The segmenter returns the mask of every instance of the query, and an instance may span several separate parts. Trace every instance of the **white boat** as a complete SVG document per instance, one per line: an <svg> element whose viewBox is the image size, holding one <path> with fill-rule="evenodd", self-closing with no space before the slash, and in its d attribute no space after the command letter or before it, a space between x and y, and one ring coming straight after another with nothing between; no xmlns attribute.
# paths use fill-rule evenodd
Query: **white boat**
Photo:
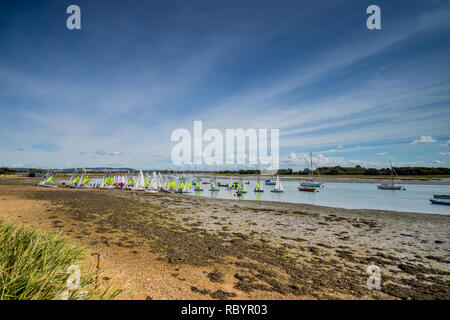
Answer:
<svg viewBox="0 0 450 320"><path fill-rule="evenodd" d="M277 174L277 177L275 187L271 192L274 192L279 193L284 192L284 189L282 185L280 179L279 181L279 177Z"/></svg>
<svg viewBox="0 0 450 320"><path fill-rule="evenodd" d="M309 173L311 181L304 181L300 182L300 185L299 190L304 191L310 191L306 189L315 188L319 188L324 186L324 183L322 182L314 182L314 174L313 165L312 154L310 151L310 168ZM318 171L317 169L318 174L320 175Z"/></svg>
<svg viewBox="0 0 450 320"><path fill-rule="evenodd" d="M402 186L398 185L395 185L394 180L394 174L398 177L397 173L396 173L394 168L393 168L391 160L390 161L391 180L391 183L386 183L378 185L377 186L378 189L383 190L405 190L407 189Z"/></svg>
<svg viewBox="0 0 450 320"><path fill-rule="evenodd" d="M57 187L54 180L54 174L53 174L51 169L49 169L46 174L43 178L38 185L40 187Z"/></svg>

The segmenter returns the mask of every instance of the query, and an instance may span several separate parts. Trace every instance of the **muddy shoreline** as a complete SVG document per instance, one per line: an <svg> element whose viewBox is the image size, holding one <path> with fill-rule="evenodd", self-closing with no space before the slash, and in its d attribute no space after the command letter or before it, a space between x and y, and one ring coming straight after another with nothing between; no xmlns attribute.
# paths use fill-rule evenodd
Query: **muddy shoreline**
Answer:
<svg viewBox="0 0 450 320"><path fill-rule="evenodd" d="M25 224L41 229L60 233L85 246L91 253L102 252L110 263L105 270L107 279L114 279L120 284L134 286L136 299L299 299L450 299L450 250L449 217L440 215L403 213L374 210L352 210L290 203L245 201L192 197L181 195L109 190L78 190L37 188L27 179L0 181L0 219ZM368 275L365 271L369 265L377 265L381 271L381 290L369 290L366 286Z"/></svg>

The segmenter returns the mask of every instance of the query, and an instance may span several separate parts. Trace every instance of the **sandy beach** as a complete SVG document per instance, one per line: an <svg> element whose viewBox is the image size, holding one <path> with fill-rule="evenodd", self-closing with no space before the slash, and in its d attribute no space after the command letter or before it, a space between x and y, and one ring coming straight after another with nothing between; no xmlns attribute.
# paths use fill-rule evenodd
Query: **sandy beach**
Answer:
<svg viewBox="0 0 450 320"><path fill-rule="evenodd" d="M176 194L138 192L114 190L88 190L34 187L36 180L25 178L1 178L0 183L0 220L30 226L40 230L60 233L72 241L85 247L90 255L86 260L87 264L94 264L97 252L104 256L103 284L116 284L128 291L120 298L149 299L450 299L450 249L449 216L369 210L354 210L275 202L241 201L194 197ZM379 266L381 273L381 290L369 290L365 284L369 275L365 272L369 265Z"/></svg>

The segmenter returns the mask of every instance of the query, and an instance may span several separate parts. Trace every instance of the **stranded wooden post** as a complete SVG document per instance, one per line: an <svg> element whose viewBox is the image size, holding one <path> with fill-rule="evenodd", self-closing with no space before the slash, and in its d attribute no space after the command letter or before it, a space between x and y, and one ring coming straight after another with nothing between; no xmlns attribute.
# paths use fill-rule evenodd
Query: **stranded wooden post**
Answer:
<svg viewBox="0 0 450 320"><path fill-rule="evenodd" d="M99 277L101 270L103 261L103 257L100 252L97 256L97 270L96 283L96 287L98 287L98 283Z"/></svg>

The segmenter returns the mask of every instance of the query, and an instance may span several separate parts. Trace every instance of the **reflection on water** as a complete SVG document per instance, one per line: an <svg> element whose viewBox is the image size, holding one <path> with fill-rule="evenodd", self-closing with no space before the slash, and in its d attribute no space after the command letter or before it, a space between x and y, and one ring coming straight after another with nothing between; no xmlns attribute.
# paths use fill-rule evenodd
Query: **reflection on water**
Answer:
<svg viewBox="0 0 450 320"><path fill-rule="evenodd" d="M250 185L245 185L249 192L238 197L235 190L228 190L222 186L218 192L205 191L192 193L191 195L227 199L288 202L309 204L344 208L365 209L374 209L431 213L450 214L450 206L436 205L430 204L429 200L436 194L450 194L450 185L405 185L407 190L402 191L380 190L376 188L376 184L364 183L326 183L324 188L320 188L320 192L303 192L298 190L298 181L283 181L285 192L281 193L270 192L274 186L269 186L263 185L265 191L261 193L254 193L255 181L251 181ZM224 183L224 184L229 182L224 180L217 180Z"/></svg>

